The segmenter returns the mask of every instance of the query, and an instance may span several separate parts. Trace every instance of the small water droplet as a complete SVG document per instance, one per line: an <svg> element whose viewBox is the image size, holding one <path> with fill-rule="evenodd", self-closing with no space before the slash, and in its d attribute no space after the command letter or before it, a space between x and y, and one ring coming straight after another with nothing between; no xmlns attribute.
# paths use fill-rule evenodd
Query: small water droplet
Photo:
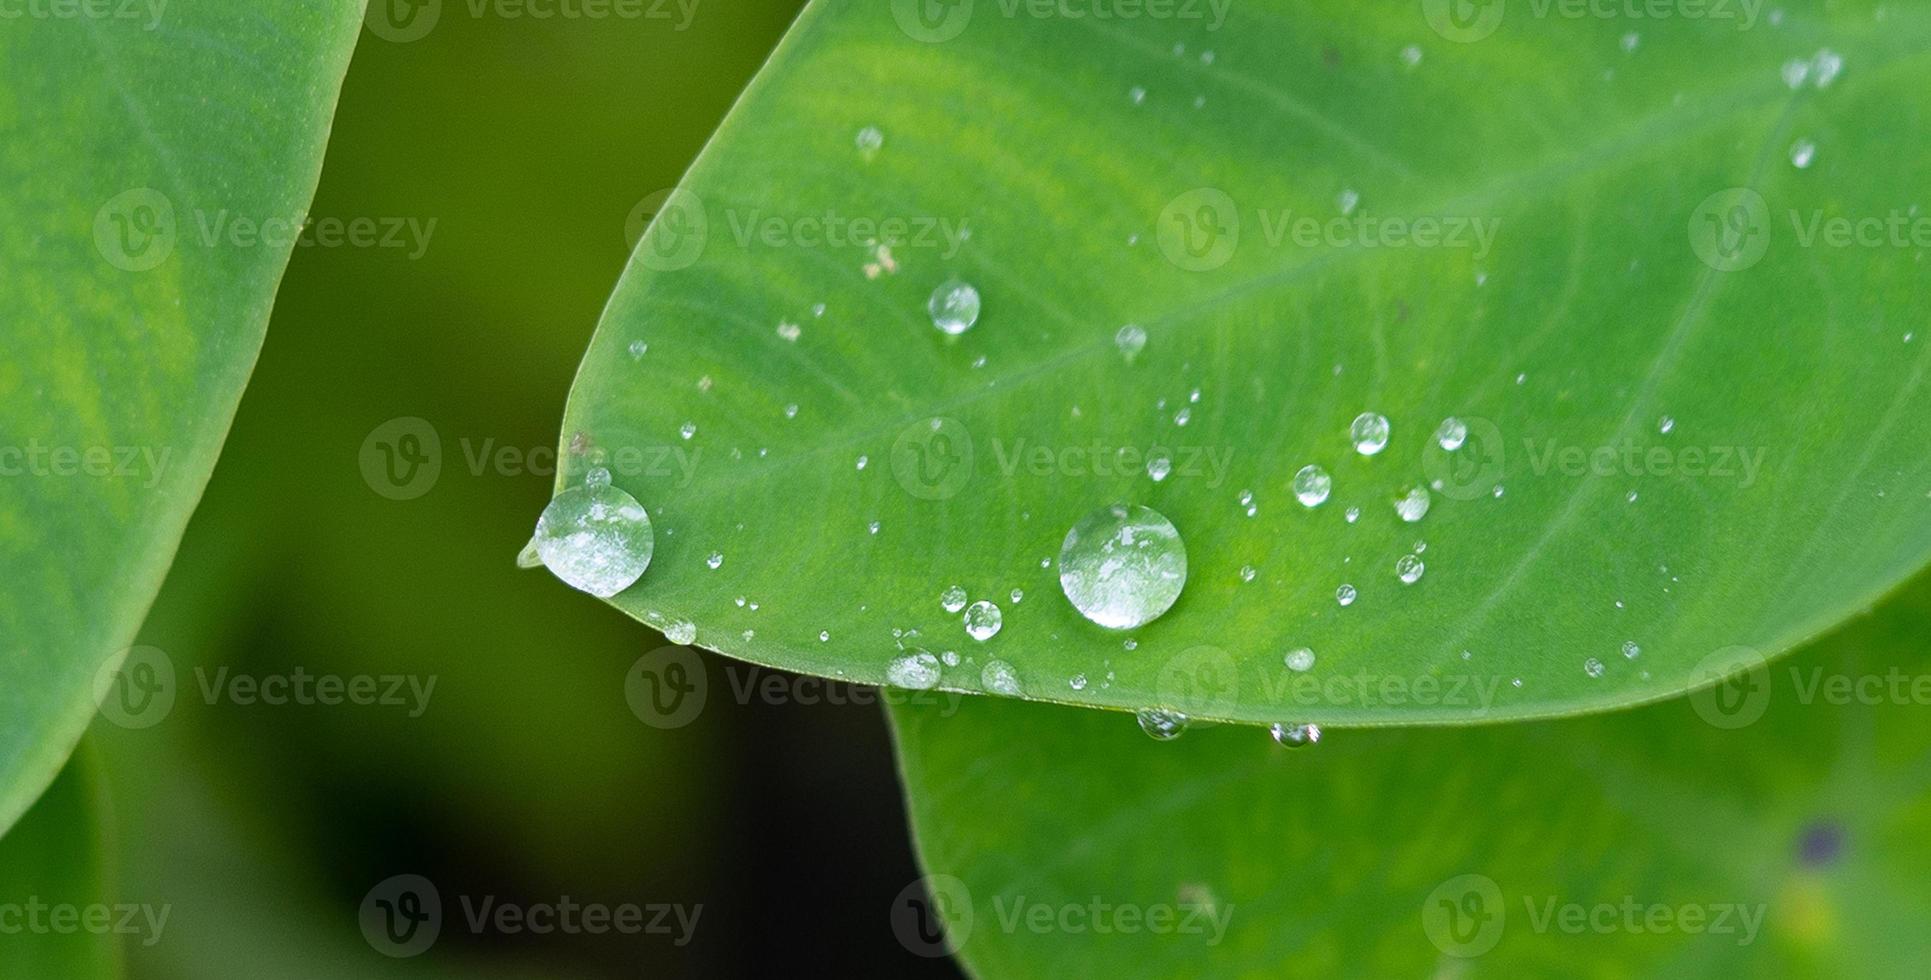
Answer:
<svg viewBox="0 0 1931 980"><path fill-rule="evenodd" d="M1390 435L1390 424L1386 417L1374 412L1367 412L1356 417L1350 425L1350 439L1356 451L1365 456L1371 456L1379 453L1387 446Z"/></svg>
<svg viewBox="0 0 1931 980"><path fill-rule="evenodd" d="M1244 565L1239 571L1239 577L1244 582L1252 582L1257 575L1257 570L1251 565Z"/></svg>
<svg viewBox="0 0 1931 980"><path fill-rule="evenodd" d="M1641 647L1633 641L1625 641L1621 647L1623 655L1628 659L1635 659L1641 654Z"/></svg>
<svg viewBox="0 0 1931 980"><path fill-rule="evenodd" d="M957 666L960 662L960 655L955 651L951 650L947 650L940 653L940 658L943 664L948 667L952 667Z"/></svg>
<svg viewBox="0 0 1931 980"><path fill-rule="evenodd" d="M679 434L681 438L688 441L694 437L697 431L697 427L695 423L690 421L686 421L679 427Z"/></svg>
<svg viewBox="0 0 1931 980"><path fill-rule="evenodd" d="M1800 87L1807 78L1810 70L1810 64L1801 58L1794 58L1785 62L1781 69L1781 78L1788 87L1794 90Z"/></svg>
<svg viewBox="0 0 1931 980"><path fill-rule="evenodd" d="M1584 661L1583 668L1586 675L1592 678L1600 678L1605 673L1605 668L1602 662L1596 658L1592 657Z"/></svg>
<svg viewBox="0 0 1931 980"><path fill-rule="evenodd" d="M1071 604L1087 619L1108 629L1133 629L1159 617L1172 607L1187 582L1187 553L1178 530L1162 515L1145 506L1120 504L1099 508L1074 525L1065 536L1059 558L1060 584Z"/></svg>
<svg viewBox="0 0 1931 980"><path fill-rule="evenodd" d="M821 630L817 637L821 643L830 641L830 633L828 631Z"/></svg>
<svg viewBox="0 0 1931 980"><path fill-rule="evenodd" d="M714 570L720 568L724 561L724 555L720 552L714 551L708 555L705 561L707 567Z"/></svg>
<svg viewBox="0 0 1931 980"><path fill-rule="evenodd" d="M1147 342L1147 333L1143 328L1135 324L1128 324L1119 328L1115 335L1115 344L1128 363L1131 363L1144 348Z"/></svg>
<svg viewBox="0 0 1931 980"><path fill-rule="evenodd" d="M1082 691L1088 686L1088 680L1085 674L1081 673L1075 675L1068 680L1068 686L1073 690L1078 691Z"/></svg>
<svg viewBox="0 0 1931 980"><path fill-rule="evenodd" d="M1816 88L1821 89L1829 87L1841 73L1844 66L1844 60L1842 55L1826 47L1817 53L1812 64Z"/></svg>
<svg viewBox="0 0 1931 980"><path fill-rule="evenodd" d="M1356 599L1358 594L1356 589L1350 584L1343 584L1336 589L1336 602L1343 607L1351 605Z"/></svg>
<svg viewBox="0 0 1931 980"><path fill-rule="evenodd" d="M654 532L647 512L632 495L609 484L607 470L601 483L591 482L559 492L540 514L532 541L541 562L569 586L606 599L635 584L647 568L654 550Z"/></svg>
<svg viewBox="0 0 1931 980"><path fill-rule="evenodd" d="M1171 458L1162 453L1157 453L1149 457L1146 467L1147 475L1156 483L1165 480L1170 473L1172 468Z"/></svg>
<svg viewBox="0 0 1931 980"><path fill-rule="evenodd" d="M941 604L944 611L950 614L955 614L964 609L968 602L968 594L962 586L952 585L944 590L941 595Z"/></svg>
<svg viewBox="0 0 1931 980"><path fill-rule="evenodd" d="M1131 87L1127 93L1130 101L1135 105L1143 104L1147 94L1145 88L1138 86Z"/></svg>
<svg viewBox="0 0 1931 980"><path fill-rule="evenodd" d="M983 642L989 640L1001 630L1003 622L1002 612L995 604L987 600L981 600L971 604L965 612L963 620L967 634L977 641Z"/></svg>
<svg viewBox="0 0 1931 980"><path fill-rule="evenodd" d="M629 345L628 352L633 359L640 359L647 353L648 347L648 343L640 339L632 341Z"/></svg>
<svg viewBox="0 0 1931 980"><path fill-rule="evenodd" d="M869 464L869 456L860 454L855 461L855 469L859 471L865 470Z"/></svg>
<svg viewBox="0 0 1931 980"><path fill-rule="evenodd" d="M1313 508L1325 502L1330 495L1332 487L1332 479L1326 471L1317 465L1307 465L1297 471L1292 482L1292 489L1297 499L1304 507Z"/></svg>
<svg viewBox="0 0 1931 980"><path fill-rule="evenodd" d="M1144 709L1137 713L1138 724L1145 733L1157 741L1173 740L1183 734L1187 727L1189 719L1184 713L1161 709Z"/></svg>
<svg viewBox="0 0 1931 980"><path fill-rule="evenodd" d="M1808 138L1802 138L1792 144L1789 153L1791 163L1799 169L1807 169L1814 160L1817 148L1815 142Z"/></svg>
<svg viewBox="0 0 1931 980"><path fill-rule="evenodd" d="M1351 506L1344 511L1344 519L1349 524L1355 524L1359 519L1360 515L1360 511L1359 507Z"/></svg>
<svg viewBox="0 0 1931 980"><path fill-rule="evenodd" d="M1395 502L1396 512L1404 522L1413 523L1418 522L1426 516L1432 504L1432 499L1428 490L1419 486L1412 488L1401 498Z"/></svg>
<svg viewBox="0 0 1931 980"><path fill-rule="evenodd" d="M1024 593L1022 589L1018 588L1013 588L1009 594L1010 601L1014 604L1018 604L1022 602L1024 597Z"/></svg>
<svg viewBox="0 0 1931 980"><path fill-rule="evenodd" d="M1436 430L1435 439L1441 449L1452 452L1461 448L1468 436L1468 428L1465 422L1456 417L1447 417Z"/></svg>
<svg viewBox="0 0 1931 980"><path fill-rule="evenodd" d="M1011 697L1020 695L1021 689L1014 668L1006 661L994 659L988 661L981 669L981 683L990 692Z"/></svg>
<svg viewBox="0 0 1931 980"><path fill-rule="evenodd" d="M776 328L777 335L782 339L788 342L794 342L798 340L802 332L801 328L798 324L787 321L781 321Z"/></svg>
<svg viewBox="0 0 1931 980"><path fill-rule="evenodd" d="M928 302L928 311L935 326L946 335L956 336L964 333L975 325L981 312L981 300L976 288L960 280L953 279L940 284L933 292Z"/></svg>
<svg viewBox="0 0 1931 980"><path fill-rule="evenodd" d="M1292 748L1305 747L1319 742L1322 734L1319 726L1312 724L1298 724L1276 723L1270 727L1270 736L1279 744Z"/></svg>
<svg viewBox="0 0 1931 980"><path fill-rule="evenodd" d="M687 620L679 618L670 620L663 626L663 634L672 644L683 645L689 645L695 641L697 633L695 624Z"/></svg>
<svg viewBox="0 0 1931 980"><path fill-rule="evenodd" d="M1409 554L1401 557L1395 564L1395 569L1399 580L1405 584L1413 584L1421 578L1425 570L1425 564L1417 555Z"/></svg>
<svg viewBox="0 0 1931 980"><path fill-rule="evenodd" d="M1640 44L1640 35L1636 32L1626 32L1622 37L1620 42L1623 51L1628 52L1634 52Z"/></svg>
<svg viewBox="0 0 1931 980"><path fill-rule="evenodd" d="M865 159L870 160L882 146L884 139L882 131L876 126L866 126L858 131L855 138L855 145Z"/></svg>
<svg viewBox="0 0 1931 980"><path fill-rule="evenodd" d="M1351 215L1360 202L1360 194L1352 189L1343 189L1336 197L1336 206L1342 215Z"/></svg>
<svg viewBox="0 0 1931 980"><path fill-rule="evenodd" d="M1423 54L1419 46L1411 44L1401 49L1400 54L1401 61L1412 69L1420 64Z"/></svg>
<svg viewBox="0 0 1931 980"><path fill-rule="evenodd" d="M1668 434L1672 432L1676 423L1673 417L1668 415L1664 415L1659 419L1658 426L1660 434Z"/></svg>
<svg viewBox="0 0 1931 980"><path fill-rule="evenodd" d="M1314 666L1316 659L1314 652L1308 648L1297 648L1286 654L1284 660L1286 666L1291 670L1298 672L1306 672Z"/></svg>
<svg viewBox="0 0 1931 980"><path fill-rule="evenodd" d="M1187 425L1191 419L1191 407L1181 407L1175 414L1173 418L1173 422L1176 426L1183 427Z"/></svg>
<svg viewBox="0 0 1931 980"><path fill-rule="evenodd" d="M889 683L898 687L915 690L925 690L934 687L939 680L942 668L938 658L928 651L918 650L892 660L887 667L886 676Z"/></svg>

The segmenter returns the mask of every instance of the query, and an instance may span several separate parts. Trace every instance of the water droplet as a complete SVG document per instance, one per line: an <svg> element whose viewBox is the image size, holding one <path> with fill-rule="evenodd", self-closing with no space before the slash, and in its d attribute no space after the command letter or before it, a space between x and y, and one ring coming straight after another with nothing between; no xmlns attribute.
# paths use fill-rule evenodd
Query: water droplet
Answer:
<svg viewBox="0 0 1931 980"><path fill-rule="evenodd" d="M695 641L697 633L696 625L687 620L676 618L665 623L662 628L663 635L672 643L678 645L689 645Z"/></svg>
<svg viewBox="0 0 1931 980"><path fill-rule="evenodd" d="M964 609L968 601L968 594L964 588L956 584L945 589L941 595L941 604L946 613L956 614Z"/></svg>
<svg viewBox="0 0 1931 980"><path fill-rule="evenodd" d="M1634 52L1640 44L1640 35L1636 32L1628 32L1623 35L1620 42L1623 51L1628 52Z"/></svg>
<svg viewBox="0 0 1931 980"><path fill-rule="evenodd" d="M972 328L977 321L981 310L981 302L979 294L975 287L956 279L952 279L938 286L931 295L928 304L928 311L935 326L946 335L957 336Z"/></svg>
<svg viewBox="0 0 1931 980"><path fill-rule="evenodd" d="M1019 696L1021 689L1014 668L1006 661L995 659L987 662L981 670L981 683L988 691L1005 696Z"/></svg>
<svg viewBox="0 0 1931 980"><path fill-rule="evenodd" d="M1461 448L1468 436L1468 428L1465 422L1456 417L1448 417L1440 424L1435 434L1435 440L1442 450L1452 452Z"/></svg>
<svg viewBox="0 0 1931 980"><path fill-rule="evenodd" d="M1790 149L1789 156L1792 164L1799 169L1807 169L1814 160L1817 148L1815 142L1808 138L1802 138L1793 143Z"/></svg>
<svg viewBox="0 0 1931 980"><path fill-rule="evenodd" d="M1074 525L1065 536L1059 558L1060 584L1071 604L1087 619L1108 629L1132 629L1150 622L1170 609L1181 593L1187 578L1187 553L1179 532L1164 516L1145 506L1118 504L1099 508Z"/></svg>
<svg viewBox="0 0 1931 980"><path fill-rule="evenodd" d="M830 638L830 632L822 630L818 635L819 642L829 642Z"/></svg>
<svg viewBox="0 0 1931 980"><path fill-rule="evenodd" d="M1356 417L1350 425L1350 439L1356 451L1362 455L1371 456L1380 453L1388 444L1390 433L1390 425L1387 418L1377 413L1367 412Z"/></svg>
<svg viewBox="0 0 1931 980"><path fill-rule="evenodd" d="M1419 46L1411 44L1401 49L1400 54L1401 61L1412 69L1420 64L1423 54Z"/></svg>
<svg viewBox="0 0 1931 980"><path fill-rule="evenodd" d="M705 561L707 567L714 570L720 568L724 560L724 555L720 552L714 551L708 555Z"/></svg>
<svg viewBox="0 0 1931 980"><path fill-rule="evenodd" d="M1082 673L1075 675L1069 679L1068 685L1072 690L1081 691L1087 687L1088 683L1086 675Z"/></svg>
<svg viewBox="0 0 1931 980"><path fill-rule="evenodd" d="M682 439L689 440L693 438L697 431L697 427L694 422L686 421L679 427L679 434Z"/></svg>
<svg viewBox="0 0 1931 980"><path fill-rule="evenodd" d="M869 534L876 535L880 532L881 526L881 522L875 520L868 523L867 528Z"/></svg>
<svg viewBox="0 0 1931 980"><path fill-rule="evenodd" d="M787 321L781 321L776 328L777 335L782 339L788 342L794 342L798 340L802 332L801 328L798 324Z"/></svg>
<svg viewBox="0 0 1931 980"><path fill-rule="evenodd" d="M629 345L628 349L630 356L634 359L640 359L647 353L648 347L648 343L640 339L632 341Z"/></svg>
<svg viewBox="0 0 1931 980"><path fill-rule="evenodd" d="M1135 324L1127 324L1116 331L1115 345L1130 364L1144 348L1147 342L1147 333L1143 328Z"/></svg>
<svg viewBox="0 0 1931 980"><path fill-rule="evenodd" d="M950 650L946 650L940 654L940 658L944 665L948 667L954 667L958 665L960 661L960 656L956 651Z"/></svg>
<svg viewBox="0 0 1931 980"><path fill-rule="evenodd" d="M1284 659L1285 665L1290 669L1297 672L1306 672L1314 666L1316 659L1314 652L1308 648L1298 648L1289 652Z"/></svg>
<svg viewBox="0 0 1931 980"><path fill-rule="evenodd" d="M1625 641L1621 647L1623 655L1628 659L1635 659L1641 654L1641 647L1633 641Z"/></svg>
<svg viewBox="0 0 1931 980"><path fill-rule="evenodd" d="M1191 418L1191 411L1190 407L1182 407L1174 414L1173 421L1176 426L1183 427L1189 423Z"/></svg>
<svg viewBox="0 0 1931 980"><path fill-rule="evenodd" d="M855 461L855 469L859 471L865 470L869 463L869 456L860 454Z"/></svg>
<svg viewBox="0 0 1931 980"><path fill-rule="evenodd" d="M1312 724L1296 724L1276 723L1270 727L1270 734L1277 743L1292 748L1298 748L1318 743L1322 734L1319 726Z"/></svg>
<svg viewBox="0 0 1931 980"><path fill-rule="evenodd" d="M647 512L632 495L605 482L573 487L557 494L540 515L532 541L543 564L568 585L603 598L613 596L635 583L648 567L654 547L654 532Z"/></svg>
<svg viewBox="0 0 1931 980"><path fill-rule="evenodd" d="M1813 62L1815 85L1818 89L1828 88L1841 73L1844 66L1844 60L1841 54L1826 48L1820 50L1816 55Z"/></svg>
<svg viewBox="0 0 1931 980"><path fill-rule="evenodd" d="M1664 415L1659 420L1658 427L1660 434L1669 434L1673 429L1676 423L1673 417L1668 415Z"/></svg>
<svg viewBox="0 0 1931 980"><path fill-rule="evenodd" d="M1351 506L1344 511L1344 519L1349 524L1355 524L1359 519L1360 515L1360 511L1359 507Z"/></svg>
<svg viewBox="0 0 1931 980"><path fill-rule="evenodd" d="M1252 582L1257 574L1257 570L1251 565L1244 565L1239 571L1239 576L1243 582Z"/></svg>
<svg viewBox="0 0 1931 980"><path fill-rule="evenodd" d="M1009 594L1010 601L1014 604L1018 604L1022 602L1024 597L1024 593L1022 589L1018 588L1013 588Z"/></svg>
<svg viewBox="0 0 1931 980"><path fill-rule="evenodd" d="M1351 215L1359 203L1360 197L1359 193L1352 189L1343 189L1336 197L1336 206L1342 215Z"/></svg>
<svg viewBox="0 0 1931 980"><path fill-rule="evenodd" d="M1328 499L1332 488L1332 479L1326 471L1317 465L1307 465L1297 471L1292 482L1292 489L1297 499L1304 507L1311 508L1317 507Z"/></svg>
<svg viewBox="0 0 1931 980"><path fill-rule="evenodd" d="M1184 733L1188 724L1188 717L1181 712L1159 709L1146 709L1137 712L1137 719L1141 729L1156 741L1165 741L1177 738Z"/></svg>
<svg viewBox="0 0 1931 980"><path fill-rule="evenodd" d="M1138 86L1134 86L1128 90L1128 96L1131 102L1135 105L1143 104L1147 94L1145 88Z"/></svg>
<svg viewBox="0 0 1931 980"><path fill-rule="evenodd" d="M1781 69L1781 78L1789 88L1794 90L1800 87L1808 77L1810 66L1804 59L1794 58L1785 62Z"/></svg>
<svg viewBox="0 0 1931 980"><path fill-rule="evenodd" d="M1412 488L1401 498L1395 502L1395 510L1404 522L1413 523L1418 522L1424 518L1431 507L1432 499L1428 489L1418 486Z"/></svg>
<svg viewBox="0 0 1931 980"><path fill-rule="evenodd" d="M974 640L982 642L990 639L1001 630L1003 622L1002 612L995 604L987 600L979 600L968 607L963 618L966 631Z"/></svg>
<svg viewBox="0 0 1931 980"><path fill-rule="evenodd" d="M1503 497L1505 493L1505 486L1498 484L1492 490L1492 496L1499 499Z"/></svg>
<svg viewBox="0 0 1931 980"><path fill-rule="evenodd" d="M1594 678L1600 678L1605 673L1605 668L1602 662L1596 658L1592 657L1584 661L1583 668L1587 676Z"/></svg>
<svg viewBox="0 0 1931 980"><path fill-rule="evenodd" d="M584 485L593 488L611 486L612 477L608 469L597 465L586 472L584 479Z"/></svg>
<svg viewBox="0 0 1931 980"><path fill-rule="evenodd" d="M1147 474L1155 482L1161 482L1170 474L1172 467L1171 459L1163 453L1157 453L1149 457L1146 467Z"/></svg>
<svg viewBox="0 0 1931 980"><path fill-rule="evenodd" d="M516 566L521 569L529 569L542 567L543 563L536 540L533 536L518 554L516 558Z"/></svg>
<svg viewBox="0 0 1931 980"><path fill-rule="evenodd" d="M884 137L881 130L875 126L866 126L858 131L855 138L855 145L864 157L868 160L882 147Z"/></svg>
<svg viewBox="0 0 1931 980"><path fill-rule="evenodd" d="M1343 607L1351 605L1356 599L1358 594L1356 589L1350 584L1343 584L1336 589L1336 602Z"/></svg>
<svg viewBox="0 0 1931 980"><path fill-rule="evenodd" d="M1395 568L1398 578L1405 584L1413 584L1421 578L1425 570L1425 564L1417 555L1409 554L1401 557L1395 564Z"/></svg>
<svg viewBox="0 0 1931 980"><path fill-rule="evenodd" d="M941 665L937 657L925 650L918 650L892 660L887 667L886 676L888 682L894 686L915 690L925 690L934 687L940 678Z"/></svg>

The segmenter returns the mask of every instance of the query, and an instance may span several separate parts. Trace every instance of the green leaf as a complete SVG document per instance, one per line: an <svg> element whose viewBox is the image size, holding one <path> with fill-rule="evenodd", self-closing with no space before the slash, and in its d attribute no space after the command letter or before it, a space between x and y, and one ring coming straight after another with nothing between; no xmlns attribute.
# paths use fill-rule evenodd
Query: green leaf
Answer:
<svg viewBox="0 0 1931 980"><path fill-rule="evenodd" d="M1479 41L1424 16L1435 4L1235 3L1225 18L1067 19L1033 4L889 4L818 0L793 30L647 232L586 355L564 419L568 487L597 452L657 524L654 564L615 604L646 621L694 620L702 646L760 663L876 684L901 643L969 655L939 685L976 691L987 659L1010 662L1027 698L1128 709L1163 703L1222 720L1397 724L1564 715L1662 699L1688 689L1706 655L1739 643L1776 655L1868 605L1931 556L1926 219L1897 175L1931 166L1931 147L1897 138L1901 122L1923 116L1930 14L1857 2L1795 11L1745 32L1724 18L1632 22L1516 10ZM1170 613L1129 635L1090 625L1063 599L1053 563L1074 522L1115 501L1154 507L1185 536L1190 578ZM1303 702L1283 685L1282 655L1301 646L1361 685ZM953 276L978 287L984 315L955 340L933 329L927 296ZM1460 671L1466 649L1497 675L1523 680L1486 705L1442 702L1429 688ZM977 644L938 598L952 584L1004 607L1004 631ZM1392 420L1392 440L1378 456L1355 452L1349 424L1364 411ZM1332 474L1332 498L1304 509L1290 484L1309 463ZM902 222L887 264L847 221ZM1833 246L1841 221L1894 220L1872 245ZM1432 507L1418 524L1397 518L1395 500L1433 483ZM1451 415L1468 424L1469 441L1451 454L1433 436ZM1148 341L1130 363L1114 342L1122 324L1142 325ZM1403 585L1394 565L1426 544L1422 578ZM1142 472L1155 451L1174 465L1160 483ZM1788 158L1804 138L1818 147L1805 169ZM1797 89L1782 78L1793 58L1810 72ZM875 125L883 145L862 152L855 135ZM952 13L938 26L895 13Z"/></svg>
<svg viewBox="0 0 1931 980"><path fill-rule="evenodd" d="M1915 926L1931 909L1921 884L1931 869L1931 811L1924 804L1931 767L1931 659L1920 640L1931 625L1931 579L1901 601L1794 657L1770 665L1742 654L1722 684L1674 701L1619 714L1502 726L1331 732L1313 747L1283 748L1251 728L1218 727L1155 743L1120 715L965 699L962 711L898 705L892 712L913 827L923 865L951 901L952 935L965 962L981 975L1450 976L1563 976L1588 963L1598 976L1902 976L1931 954L1931 937ZM1196 929L1099 936L1088 922L1117 926L1121 909L1185 917L1215 905L1222 931L1195 917ZM1113 910L1035 930L1027 919L1098 902ZM894 909L902 929L916 906ZM1463 913L1452 923L1444 898Z"/></svg>
<svg viewBox="0 0 1931 980"><path fill-rule="evenodd" d="M6 355L0 375L0 582L0 828L10 825L52 779L91 716L97 670L109 679L152 599L209 474L262 340L274 292L317 179L331 112L359 24L359 2L262 4L241 0L175 0L157 5L40 5L40 13L8 20L0 35L0 182L0 322L6 323Z"/></svg>
<svg viewBox="0 0 1931 980"><path fill-rule="evenodd" d="M103 822L104 803L90 752L79 752L47 791L0 841L0 975L11 977L107 978L121 976L120 934L98 927L104 921L111 926L122 917L111 896Z"/></svg>

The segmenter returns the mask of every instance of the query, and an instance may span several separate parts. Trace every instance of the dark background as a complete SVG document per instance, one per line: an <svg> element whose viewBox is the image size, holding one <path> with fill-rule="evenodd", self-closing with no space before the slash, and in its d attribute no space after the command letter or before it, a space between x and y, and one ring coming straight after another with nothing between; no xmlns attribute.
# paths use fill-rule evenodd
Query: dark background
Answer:
<svg viewBox="0 0 1931 980"><path fill-rule="evenodd" d="M550 476L471 460L508 446L547 465L575 367L627 256L626 221L642 197L674 184L798 11L790 0L700 0L690 21L508 17L445 0L434 30L402 44L364 30L345 86L312 216L436 222L424 248L297 247L232 437L141 642L165 651L179 678L176 705L158 726L132 731L100 721L91 739L110 793L122 900L170 906L162 941L127 950L133 977L595 977L765 975L804 968L891 975L957 975L950 963L913 957L894 938L887 911L916 875L881 708L735 701L724 660L704 654L710 697L691 725L666 731L644 724L624 700L624 674L663 638L514 559L551 492ZM457 905L463 896L515 903L703 904L692 942L680 949L665 936L471 934ZM233 675L406 675L438 684L422 716L391 706L208 703L201 690L224 667ZM365 941L356 916L372 886L405 872L429 877L445 905L442 936L423 956L391 960ZM418 499L391 500L365 479L360 460L372 430L399 416L425 419L441 440L441 476Z"/></svg>

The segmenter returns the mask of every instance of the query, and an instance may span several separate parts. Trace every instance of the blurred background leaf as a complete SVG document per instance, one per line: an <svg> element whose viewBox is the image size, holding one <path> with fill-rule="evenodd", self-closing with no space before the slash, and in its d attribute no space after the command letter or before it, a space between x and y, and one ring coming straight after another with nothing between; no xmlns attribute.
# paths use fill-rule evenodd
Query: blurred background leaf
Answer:
<svg viewBox="0 0 1931 980"><path fill-rule="evenodd" d="M111 855L105 836L108 815L93 754L84 747L76 752L58 778L0 842L0 967L0 977L86 979L118 977L121 960L119 936L75 928L75 924L90 920L135 928L134 941L165 935L164 911L152 905L139 908L135 917L124 924L109 880Z"/></svg>

